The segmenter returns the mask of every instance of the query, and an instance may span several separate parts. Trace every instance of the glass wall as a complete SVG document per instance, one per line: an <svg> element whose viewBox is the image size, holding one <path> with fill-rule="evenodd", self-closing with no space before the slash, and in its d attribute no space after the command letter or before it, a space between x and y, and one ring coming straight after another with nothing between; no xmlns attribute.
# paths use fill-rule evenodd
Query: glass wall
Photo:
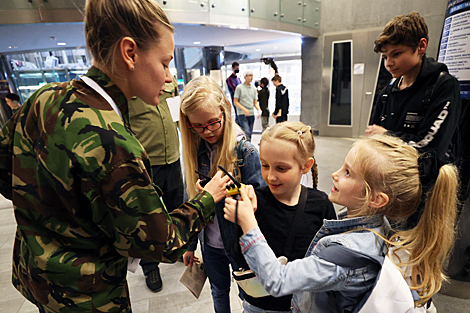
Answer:
<svg viewBox="0 0 470 313"><path fill-rule="evenodd" d="M276 61L275 62L278 68L278 72L282 79L282 84L288 88L289 96L289 115L301 115L301 88L302 64L300 59ZM274 111L275 107L275 99L276 89L271 80L274 75L274 71L269 64L268 66L262 62L253 60L253 63L240 63L240 71L238 75L243 84L243 72L247 69L253 70L254 76L253 82L259 82L261 78L266 77L270 82L268 87L270 94L268 105L271 115ZM222 69L222 73L224 73L224 81L232 73L231 63ZM230 99L230 95L226 86L224 86L228 98Z"/></svg>
<svg viewBox="0 0 470 313"><path fill-rule="evenodd" d="M52 82L63 82L77 78L81 75L85 74L91 65L85 49L64 49L64 50L30 52L12 54L5 54L6 58L12 69L12 80L20 96L22 104L38 89L43 85Z"/></svg>

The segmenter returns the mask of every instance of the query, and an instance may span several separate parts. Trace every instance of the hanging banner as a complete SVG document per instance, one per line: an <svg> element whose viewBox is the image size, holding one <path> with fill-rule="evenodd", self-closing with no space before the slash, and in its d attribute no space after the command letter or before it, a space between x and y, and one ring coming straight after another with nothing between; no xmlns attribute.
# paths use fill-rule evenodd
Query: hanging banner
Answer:
<svg viewBox="0 0 470 313"><path fill-rule="evenodd" d="M460 82L461 93L462 99L470 99L470 0L449 0L448 3L445 20L442 32L440 47L438 55L438 61L446 64L449 70L450 74L454 75Z"/></svg>

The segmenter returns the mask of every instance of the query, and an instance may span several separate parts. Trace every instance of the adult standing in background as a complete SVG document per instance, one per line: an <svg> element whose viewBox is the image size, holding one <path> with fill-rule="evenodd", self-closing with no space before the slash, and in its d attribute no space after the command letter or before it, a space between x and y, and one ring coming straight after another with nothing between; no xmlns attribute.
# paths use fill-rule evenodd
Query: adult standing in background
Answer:
<svg viewBox="0 0 470 313"><path fill-rule="evenodd" d="M258 97L259 105L261 109L262 113L261 114L261 118L263 133L269 126L269 110L268 105L269 95L269 88L268 90L269 80L265 77L263 77L260 81L260 85L261 89L258 92Z"/></svg>
<svg viewBox="0 0 470 313"><path fill-rule="evenodd" d="M245 133L248 141L251 141L252 134L254 122L254 108L256 107L258 114L257 119L260 115L260 108L257 102L258 96L257 91L255 87L251 85L253 78L253 70L247 69L244 73L245 82L238 85L235 91L234 98L234 103L237 108L237 112L240 126Z"/></svg>
<svg viewBox="0 0 470 313"><path fill-rule="evenodd" d="M232 74L226 79L226 83L230 93L231 97L232 105L234 110L235 120L237 124L239 124L236 106L235 107L234 100L234 95L236 88L241 82L240 78L236 77L239 72L239 63L237 62L233 62L232 65Z"/></svg>
<svg viewBox="0 0 470 313"><path fill-rule="evenodd" d="M166 99L179 95L177 82L173 76L171 83L166 83L162 94L159 98L159 105L153 105L147 104L138 98L132 98L129 103L129 118L132 129L136 134L137 138L147 152L151 165L153 183L159 187L163 193L162 198L169 213L177 208L183 203L184 193L184 187L181 170L178 134L176 124L172 118ZM155 292L162 290L163 286L159 268L159 262L148 260L141 260L140 262L143 272L146 277L146 284L149 289Z"/></svg>
<svg viewBox="0 0 470 313"><path fill-rule="evenodd" d="M289 102L288 89L282 84L282 80L281 76L275 75L272 79L273 84L276 88L276 103L275 110L272 116L276 119L276 123L280 123L286 121L287 121L287 117L289 106Z"/></svg>
<svg viewBox="0 0 470 313"><path fill-rule="evenodd" d="M172 82L168 66L174 55L173 27L163 11L154 0L87 0L85 12L85 32L87 45L93 56L94 66L79 80L44 85L29 98L18 113L9 120L0 132L0 193L8 199L12 199L17 226L13 255L13 285L42 312L92 313L105 312L131 312L127 275L128 257L174 262L186 251L186 243L214 218L215 203L227 196L226 185L230 180L218 172L201 192L173 212L168 213L150 177L150 163L146 153L129 128L128 101L135 95L147 103L158 104L165 82Z"/></svg>

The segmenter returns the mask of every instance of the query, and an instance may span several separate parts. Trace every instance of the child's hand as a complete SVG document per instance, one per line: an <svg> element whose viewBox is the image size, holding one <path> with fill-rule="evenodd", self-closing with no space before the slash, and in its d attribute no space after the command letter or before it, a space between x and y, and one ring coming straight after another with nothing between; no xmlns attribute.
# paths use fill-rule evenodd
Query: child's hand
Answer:
<svg viewBox="0 0 470 313"><path fill-rule="evenodd" d="M238 224L242 229L244 233L245 233L254 228L258 225L256 219L254 215L257 205L256 195L252 186L247 186L244 188L240 189L240 200L238 200ZM236 210L237 200L230 198L225 198L224 218L232 222L235 222L235 218Z"/></svg>
<svg viewBox="0 0 470 313"><path fill-rule="evenodd" d="M185 266L189 266L188 265L192 267L193 265L193 263L199 264L200 261L199 260L197 256L196 257L194 251L187 251L183 254L183 258L184 264Z"/></svg>
<svg viewBox="0 0 470 313"><path fill-rule="evenodd" d="M383 127L375 124L373 125L368 125L365 131L365 136L370 136L374 134L382 134L386 132L388 130Z"/></svg>
<svg viewBox="0 0 470 313"><path fill-rule="evenodd" d="M218 171L214 177L207 183L203 189L204 190L210 193L213 198L215 203L217 203L224 198L228 196L226 185L231 181L229 177L225 175L222 171Z"/></svg>
<svg viewBox="0 0 470 313"><path fill-rule="evenodd" d="M202 184L200 184L202 180L200 179L198 179L196 183L196 186L199 192L203 190L204 188L200 185Z"/></svg>

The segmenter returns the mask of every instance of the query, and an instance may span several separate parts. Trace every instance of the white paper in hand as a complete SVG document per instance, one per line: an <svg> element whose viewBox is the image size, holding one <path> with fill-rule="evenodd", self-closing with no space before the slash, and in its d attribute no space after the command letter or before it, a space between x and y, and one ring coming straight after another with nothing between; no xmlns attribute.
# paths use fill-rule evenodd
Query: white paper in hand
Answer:
<svg viewBox="0 0 470 313"><path fill-rule="evenodd" d="M181 100L180 96L176 96L176 97L166 99L167 104L170 111L170 113L174 122L180 121L179 120L180 108L180 104Z"/></svg>

